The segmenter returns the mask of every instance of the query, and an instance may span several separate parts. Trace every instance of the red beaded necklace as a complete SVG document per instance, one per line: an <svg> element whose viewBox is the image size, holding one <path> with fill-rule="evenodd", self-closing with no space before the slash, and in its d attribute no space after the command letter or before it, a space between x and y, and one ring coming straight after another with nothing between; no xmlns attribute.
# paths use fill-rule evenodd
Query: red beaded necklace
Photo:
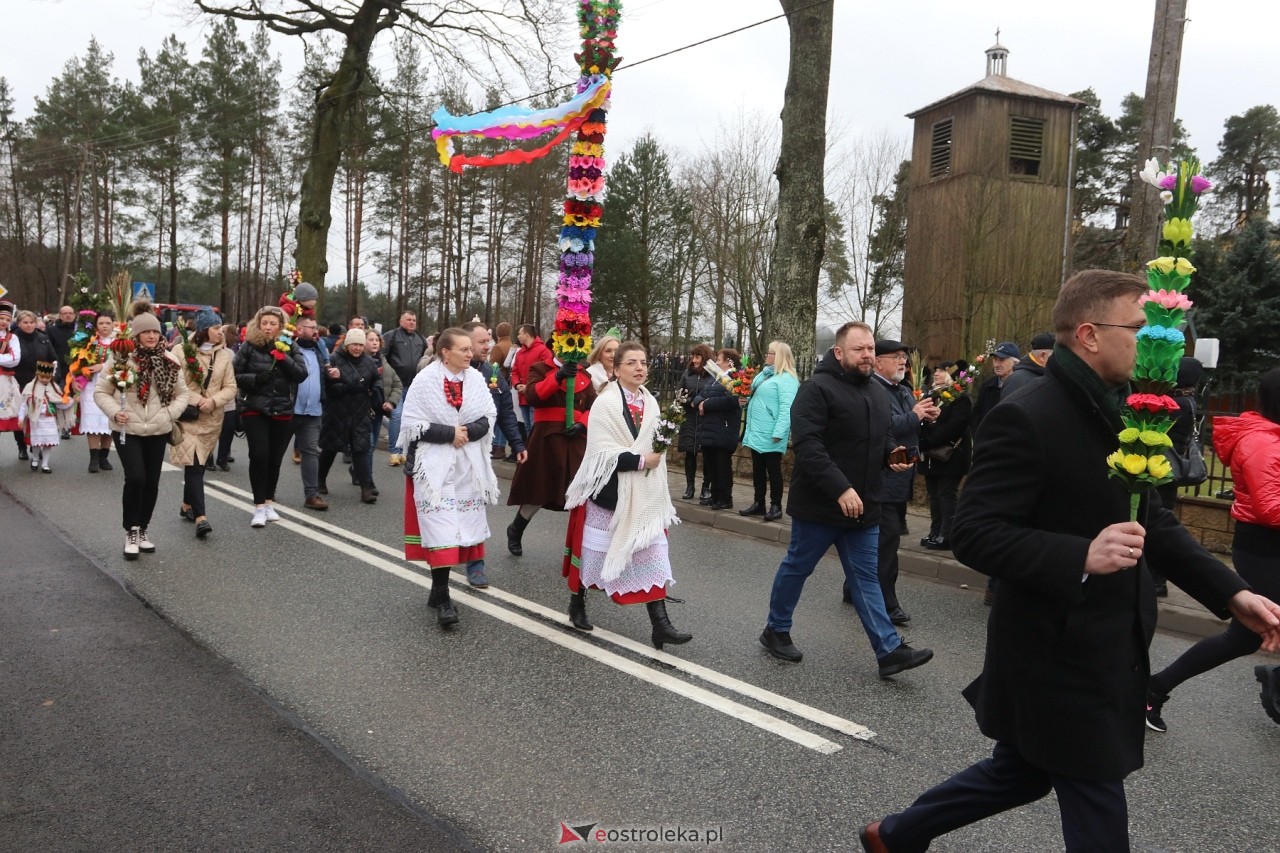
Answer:
<svg viewBox="0 0 1280 853"><path fill-rule="evenodd" d="M454 381L447 377L444 378L444 389L446 400L450 406L456 409L460 409L463 402L463 383L460 381Z"/></svg>

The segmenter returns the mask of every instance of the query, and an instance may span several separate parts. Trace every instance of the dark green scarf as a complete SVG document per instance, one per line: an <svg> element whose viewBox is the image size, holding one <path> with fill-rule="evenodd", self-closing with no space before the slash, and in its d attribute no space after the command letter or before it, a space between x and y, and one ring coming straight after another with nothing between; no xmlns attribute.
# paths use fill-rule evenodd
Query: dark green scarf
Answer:
<svg viewBox="0 0 1280 853"><path fill-rule="evenodd" d="M1058 344L1053 350L1052 363L1056 364L1061 373L1082 390L1096 405L1117 432L1123 427L1120 414L1121 403L1128 393L1128 384L1119 388L1108 388L1103 381L1092 368L1070 349Z"/></svg>

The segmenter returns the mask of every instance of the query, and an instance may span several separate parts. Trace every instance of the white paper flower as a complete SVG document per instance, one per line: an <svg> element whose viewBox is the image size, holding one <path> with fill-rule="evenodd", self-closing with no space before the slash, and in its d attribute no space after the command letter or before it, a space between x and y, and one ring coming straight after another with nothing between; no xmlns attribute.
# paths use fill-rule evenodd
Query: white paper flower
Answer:
<svg viewBox="0 0 1280 853"><path fill-rule="evenodd" d="M1169 174L1168 172L1161 170L1161 165L1156 158L1151 158L1146 161L1143 170L1139 173L1139 177L1145 182L1155 187L1162 189L1161 183Z"/></svg>

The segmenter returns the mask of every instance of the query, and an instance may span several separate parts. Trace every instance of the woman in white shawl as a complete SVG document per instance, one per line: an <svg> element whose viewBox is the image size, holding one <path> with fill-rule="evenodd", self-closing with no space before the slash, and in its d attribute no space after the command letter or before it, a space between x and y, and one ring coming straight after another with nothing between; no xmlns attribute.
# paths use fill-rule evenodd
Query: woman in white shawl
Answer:
<svg viewBox="0 0 1280 853"><path fill-rule="evenodd" d="M579 566L569 573L570 600L569 615L573 626L585 631L592 628L585 615L585 588L604 589L617 604L645 603L652 625L652 642L660 650L664 643L683 644L693 636L673 629L666 610L666 590L673 582L665 530L678 521L668 490L665 455L654 450L654 437L661 414L658 403L644 385L649 367L643 346L633 341L619 345L614 361L615 381L601 391L591 410L585 458L566 496L566 507L585 508Z"/></svg>
<svg viewBox="0 0 1280 853"><path fill-rule="evenodd" d="M484 558L484 542L489 536L485 504L497 502L498 489L488 450L489 442L483 441L496 417L496 409L484 375L469 366L473 352L469 334L453 327L442 332L436 340L437 358L419 372L404 399L400 444L407 451L404 531L406 560L430 567L433 584L427 605L436 608L441 627L458 622L457 612L450 599L448 581L451 568Z"/></svg>

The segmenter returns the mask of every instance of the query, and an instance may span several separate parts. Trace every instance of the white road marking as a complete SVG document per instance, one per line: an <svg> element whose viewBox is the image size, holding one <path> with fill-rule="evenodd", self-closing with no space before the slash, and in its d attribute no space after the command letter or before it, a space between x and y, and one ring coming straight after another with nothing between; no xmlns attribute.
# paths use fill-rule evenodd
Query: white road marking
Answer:
<svg viewBox="0 0 1280 853"><path fill-rule="evenodd" d="M597 627L591 634L596 638L657 661L713 684L835 731L863 740L875 738L875 732L857 723L703 666L657 650L624 636ZM468 586L464 573L454 572L453 577L460 588L475 596L481 595L491 597L561 625L570 626L567 616L537 603L491 586L483 591ZM308 525L356 543L366 549L383 553L402 561L404 552L301 512L277 505L277 511L285 516L296 517ZM213 481L208 484L250 499L251 493L225 483Z"/></svg>
<svg viewBox="0 0 1280 853"><path fill-rule="evenodd" d="M609 651L468 593L466 605L527 632L610 667L699 703L820 753L829 754L842 750L840 745L785 721L650 668L641 663ZM283 518L272 525L297 533L416 585L430 589L430 579L407 568L372 554L366 550ZM215 489L208 496L232 506L251 511L253 506ZM222 485L222 489L240 491L232 487Z"/></svg>

